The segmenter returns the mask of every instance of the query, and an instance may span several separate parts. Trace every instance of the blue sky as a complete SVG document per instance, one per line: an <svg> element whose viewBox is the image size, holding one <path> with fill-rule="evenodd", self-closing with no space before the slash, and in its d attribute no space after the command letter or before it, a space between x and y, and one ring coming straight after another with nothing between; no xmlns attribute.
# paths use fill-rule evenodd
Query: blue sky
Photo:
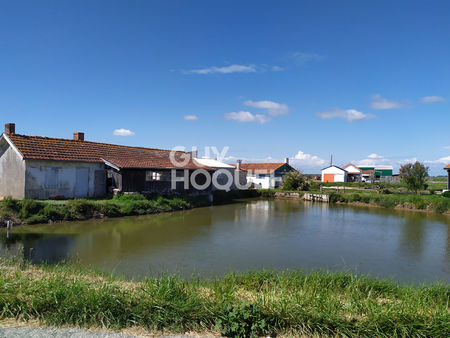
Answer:
<svg viewBox="0 0 450 338"><path fill-rule="evenodd" d="M85 131L87 140L164 148L197 146L201 153L205 146L229 147L228 159L277 161L289 156L293 164L306 172L318 172L333 154L336 165L351 162L399 165L410 160L426 161L433 174L444 174L443 165L450 162L450 36L450 1L130 1L0 0L0 122L16 122L18 133L70 138L73 131Z"/></svg>

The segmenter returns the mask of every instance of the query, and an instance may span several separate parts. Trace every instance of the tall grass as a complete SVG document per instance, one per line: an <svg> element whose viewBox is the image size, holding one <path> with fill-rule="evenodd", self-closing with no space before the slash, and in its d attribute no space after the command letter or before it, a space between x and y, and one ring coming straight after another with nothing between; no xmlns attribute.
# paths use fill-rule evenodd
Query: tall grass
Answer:
<svg viewBox="0 0 450 338"><path fill-rule="evenodd" d="M333 203L339 202L343 203L364 202L362 203L373 204L387 208L396 208L396 207L409 209L426 210L441 213L446 213L450 211L450 199L444 196L432 195L400 194L395 194L389 193L385 194L361 192L356 193L331 193L330 200Z"/></svg>
<svg viewBox="0 0 450 338"><path fill-rule="evenodd" d="M61 221L80 220L95 217L99 218L149 214L167 211L186 209L202 206L210 205L209 199L205 196L173 196L169 197L157 196L146 197L138 194L131 195L121 195L109 200L99 200L77 199L62 202L57 204L50 201L39 201L27 199L23 200L15 200L11 198L7 198L0 202L0 225L9 219L14 220L16 224L24 223L28 224L43 223L51 221Z"/></svg>
<svg viewBox="0 0 450 338"><path fill-rule="evenodd" d="M448 285L440 284L417 286L398 285L389 281L360 277L346 273L313 272L308 274L298 271L276 273L267 271L231 274L219 279L183 279L173 276L150 278L142 282L129 282L117 278L79 270L71 266L39 267L0 261L0 318L38 319L52 325L101 326L116 329L139 326L149 330L162 330L173 333L182 333L188 331L215 331L227 336L298 335L349 336L421 336L450 337L450 290Z"/></svg>

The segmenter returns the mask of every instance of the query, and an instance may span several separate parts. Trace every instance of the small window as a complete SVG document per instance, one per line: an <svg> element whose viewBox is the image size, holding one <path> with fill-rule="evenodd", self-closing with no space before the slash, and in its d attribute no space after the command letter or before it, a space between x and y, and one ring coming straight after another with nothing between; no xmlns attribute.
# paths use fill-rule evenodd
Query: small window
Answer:
<svg viewBox="0 0 450 338"><path fill-rule="evenodd" d="M160 181L161 179L162 173L158 172L150 171L146 171L146 181Z"/></svg>

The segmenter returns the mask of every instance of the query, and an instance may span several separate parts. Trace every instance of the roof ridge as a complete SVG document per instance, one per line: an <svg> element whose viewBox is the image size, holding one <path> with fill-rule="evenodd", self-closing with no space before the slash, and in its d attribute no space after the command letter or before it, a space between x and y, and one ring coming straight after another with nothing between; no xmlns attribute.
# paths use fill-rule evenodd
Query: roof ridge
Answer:
<svg viewBox="0 0 450 338"><path fill-rule="evenodd" d="M130 148L134 149L160 151L171 152L172 150L156 148L141 147L135 146L131 146L115 144L110 143L100 142L89 141L83 140L84 141L78 140L68 139L51 137L41 136L28 135L17 134L13 134L8 136L16 136L29 138L40 139L48 140L67 141L65 142L83 143L96 144L103 145L119 147ZM183 152L181 151L175 151L178 152Z"/></svg>

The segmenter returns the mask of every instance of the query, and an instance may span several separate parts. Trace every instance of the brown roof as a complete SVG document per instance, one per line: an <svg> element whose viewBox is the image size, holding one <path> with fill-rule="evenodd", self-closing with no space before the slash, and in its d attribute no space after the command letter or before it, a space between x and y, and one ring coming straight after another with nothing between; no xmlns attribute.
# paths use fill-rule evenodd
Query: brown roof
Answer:
<svg viewBox="0 0 450 338"><path fill-rule="evenodd" d="M33 136L29 136L14 134L7 135L25 159L64 161L91 162L99 162L103 163L105 160L121 168L133 168L196 169L201 168L212 170L212 168L198 165L190 159L186 165L179 167L174 166L170 160L170 150L164 150L151 148L135 147L84 141ZM183 159L184 152L176 152L174 157L181 163Z"/></svg>
<svg viewBox="0 0 450 338"><path fill-rule="evenodd" d="M271 173L275 171L285 165L287 164L285 163L242 163L241 165L241 169L246 171L250 171L254 172L257 171L261 173Z"/></svg>
<svg viewBox="0 0 450 338"><path fill-rule="evenodd" d="M450 169L450 164L449 164L445 167L443 168L445 169Z"/></svg>
<svg viewBox="0 0 450 338"><path fill-rule="evenodd" d="M345 165L341 168L345 169L350 166L352 166L356 168L357 168L357 169L359 172L360 173L363 171L357 166L351 163L349 163ZM351 173L356 173L354 172L348 172Z"/></svg>
<svg viewBox="0 0 450 338"><path fill-rule="evenodd" d="M375 174L375 170L365 170L361 172L364 174L374 175Z"/></svg>

